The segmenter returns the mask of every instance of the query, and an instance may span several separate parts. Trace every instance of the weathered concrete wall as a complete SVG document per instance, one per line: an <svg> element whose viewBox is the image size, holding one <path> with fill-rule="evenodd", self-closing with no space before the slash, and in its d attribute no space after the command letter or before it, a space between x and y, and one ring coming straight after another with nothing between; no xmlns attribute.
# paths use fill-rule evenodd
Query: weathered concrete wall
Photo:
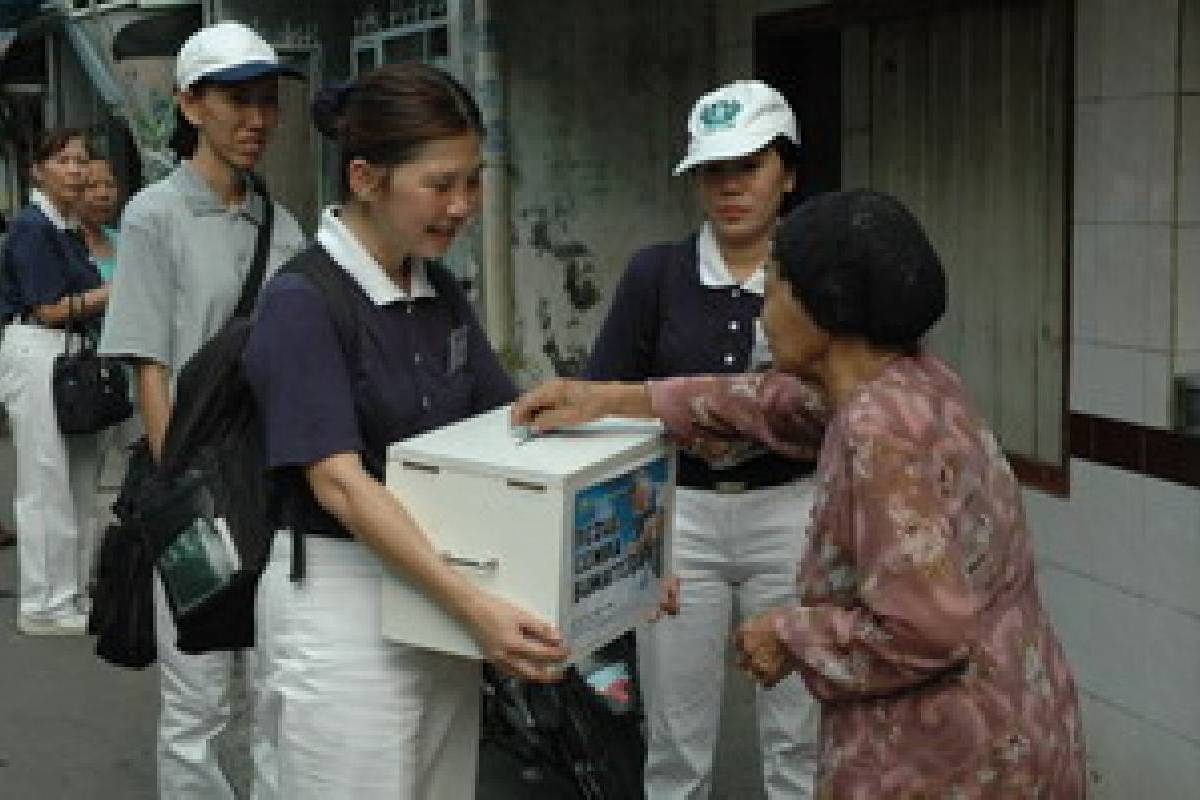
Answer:
<svg viewBox="0 0 1200 800"><path fill-rule="evenodd" d="M221 18L238 20L253 27L272 43L283 43L302 40L311 37L320 42L323 77L334 79L348 75L350 71L350 42L354 17L366 3L355 0L332 2L325 0L220 0L218 10Z"/></svg>
<svg viewBox="0 0 1200 800"><path fill-rule="evenodd" d="M650 243L684 235L698 220L687 179L671 178L671 169L682 153L686 141L685 118L693 99L712 86L715 73L712 18L707 3L678 0L617 0L613 2L520 0L504 5L503 49L507 63L511 162L518 371L522 380L575 371L581 364L607 309L612 289L633 252Z"/></svg>

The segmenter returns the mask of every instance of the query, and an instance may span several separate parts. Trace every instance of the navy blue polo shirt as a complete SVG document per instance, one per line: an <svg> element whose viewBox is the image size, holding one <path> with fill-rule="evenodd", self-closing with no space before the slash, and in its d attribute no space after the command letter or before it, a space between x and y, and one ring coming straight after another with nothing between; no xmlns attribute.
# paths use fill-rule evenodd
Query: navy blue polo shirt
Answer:
<svg viewBox="0 0 1200 800"><path fill-rule="evenodd" d="M243 355L243 371L256 397L264 428L267 465L274 468L306 465L341 452L364 452L369 445L356 415L355 398L365 398L391 443L512 402L517 389L498 361L464 294L440 265L419 263L413 267L412 291L405 295L389 278L330 211L326 211L314 247L354 278L354 304L361 323L359 364L349 364L321 294L305 276L283 270L266 283L258 300L254 325Z"/></svg>
<svg viewBox="0 0 1200 800"><path fill-rule="evenodd" d="M586 370L587 377L600 380L638 380L684 375L738 373L750 370L756 320L763 306L763 296L738 285L708 286L701 279L698 263L696 236L681 242L654 245L635 254L615 291L609 313L594 344Z"/></svg>
<svg viewBox="0 0 1200 800"><path fill-rule="evenodd" d="M33 307L57 303L63 296L78 294L102 285L101 276L89 259L84 245L77 237L61 228L39 207L31 205L23 209L11 220L0 261L0 311L5 314L28 313Z"/></svg>
<svg viewBox="0 0 1200 800"><path fill-rule="evenodd" d="M590 379L634 381L684 375L741 373L765 366L769 360L764 341L756 340L757 320L763 308L762 275L742 286L731 280L723 264L716 268L713 261L720 258L710 232L704 231L681 242L652 245L635 254L615 291L609 313L594 344L584 375ZM708 488L722 481L746 481L756 486L782 483L812 471L814 465L766 453L741 464L723 469L713 469L701 460L681 452L678 481L682 486Z"/></svg>

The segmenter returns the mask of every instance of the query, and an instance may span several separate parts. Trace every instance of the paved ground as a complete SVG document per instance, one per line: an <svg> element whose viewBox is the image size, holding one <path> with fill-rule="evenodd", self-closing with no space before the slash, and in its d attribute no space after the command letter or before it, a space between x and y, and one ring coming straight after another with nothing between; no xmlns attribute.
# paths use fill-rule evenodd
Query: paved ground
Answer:
<svg viewBox="0 0 1200 800"><path fill-rule="evenodd" d="M142 672L117 669L95 659L89 637L24 637L15 632L17 571L15 549L0 549L0 797L4 800L148 800L154 797L153 741L157 706L157 671L152 667ZM758 757L751 719L753 700L747 682L733 674L724 709L722 745L718 757L714 796L718 800L753 800L763 797L756 772ZM525 784L520 777L521 766L502 753L486 747L481 753L478 800L504 800L535 797L539 800L566 800L574 794L552 775L540 784ZM246 785L245 725L233 730L222 747L224 765L239 786ZM0 523L11 526L12 453L9 441L0 435Z"/></svg>

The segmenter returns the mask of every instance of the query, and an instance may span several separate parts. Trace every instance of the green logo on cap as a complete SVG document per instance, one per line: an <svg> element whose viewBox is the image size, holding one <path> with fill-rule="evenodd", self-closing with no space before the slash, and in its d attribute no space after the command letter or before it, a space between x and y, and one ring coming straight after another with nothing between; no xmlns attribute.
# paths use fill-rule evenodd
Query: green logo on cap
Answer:
<svg viewBox="0 0 1200 800"><path fill-rule="evenodd" d="M736 118L743 108L742 104L736 100L721 100L713 103L704 108L700 115L701 124L707 132L732 128Z"/></svg>

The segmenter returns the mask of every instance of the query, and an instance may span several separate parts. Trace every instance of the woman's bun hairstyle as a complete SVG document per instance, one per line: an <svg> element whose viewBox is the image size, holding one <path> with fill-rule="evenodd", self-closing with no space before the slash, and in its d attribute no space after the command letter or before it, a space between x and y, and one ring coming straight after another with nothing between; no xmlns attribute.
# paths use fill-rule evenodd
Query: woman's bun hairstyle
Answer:
<svg viewBox="0 0 1200 800"><path fill-rule="evenodd" d="M943 266L919 222L900 201L890 195L866 189L817 195L805 201L783 218L777 231L774 252L779 271L814 322L830 334L863 338L875 346L903 351L914 350L925 333L942 317L946 307L947 284Z"/></svg>
<svg viewBox="0 0 1200 800"><path fill-rule="evenodd" d="M390 167L410 162L427 142L472 133L483 136L484 128L478 107L464 87L449 74L422 62L403 62L384 66L361 73L351 81L327 86L317 92L311 107L313 121L320 133L337 142L340 152L340 177L343 194L348 191L347 167L353 159L363 159L376 166Z"/></svg>
<svg viewBox="0 0 1200 800"><path fill-rule="evenodd" d="M347 98L353 86L352 81L343 81L337 83L327 84L317 91L311 105L311 111L313 122L318 131L325 137L336 141L339 137L342 117L344 112Z"/></svg>

